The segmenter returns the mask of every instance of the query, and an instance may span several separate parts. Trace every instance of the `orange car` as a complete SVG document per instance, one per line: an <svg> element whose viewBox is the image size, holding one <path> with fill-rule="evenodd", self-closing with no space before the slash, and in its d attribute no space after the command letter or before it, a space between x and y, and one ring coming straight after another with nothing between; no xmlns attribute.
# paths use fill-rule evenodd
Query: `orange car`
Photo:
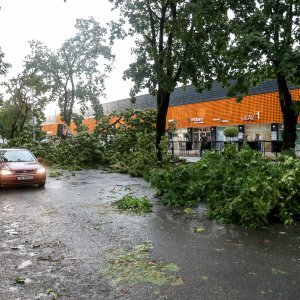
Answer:
<svg viewBox="0 0 300 300"><path fill-rule="evenodd" d="M46 172L44 167L39 163L37 159L33 154L33 153L26 149L20 149L9 148L5 149L0 149L0 186L4 187L4 186L27 185L37 185L41 187L44 187L46 180Z"/></svg>

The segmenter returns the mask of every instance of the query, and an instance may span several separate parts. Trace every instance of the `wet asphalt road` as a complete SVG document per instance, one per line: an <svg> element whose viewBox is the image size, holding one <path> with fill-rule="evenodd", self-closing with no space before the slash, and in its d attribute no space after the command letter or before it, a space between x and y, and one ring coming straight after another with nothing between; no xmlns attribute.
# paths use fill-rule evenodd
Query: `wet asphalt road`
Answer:
<svg viewBox="0 0 300 300"><path fill-rule="evenodd" d="M251 299L300 299L300 224L292 226L277 225L261 230L252 230L230 225L223 225L205 219L206 206L201 206L191 214L187 214L181 209L172 209L162 206L154 196L154 192L144 180L126 175L105 173L98 170L89 170L72 173L66 173L60 178L48 178L45 189L31 188L12 189L0 191L1 218L0 223L1 232L0 237L0 299L83 299ZM176 264L181 268L177 275L182 279L182 285L174 286L168 284L161 286L145 284L113 286L101 271L108 254L119 248L129 249L146 241L152 243L151 257L155 261L162 261ZM138 198L145 195L153 201L153 214L142 216L121 213L112 207L111 203L130 193ZM18 278L26 279L24 284L16 284ZM193 229L202 227L203 231L198 233Z"/></svg>

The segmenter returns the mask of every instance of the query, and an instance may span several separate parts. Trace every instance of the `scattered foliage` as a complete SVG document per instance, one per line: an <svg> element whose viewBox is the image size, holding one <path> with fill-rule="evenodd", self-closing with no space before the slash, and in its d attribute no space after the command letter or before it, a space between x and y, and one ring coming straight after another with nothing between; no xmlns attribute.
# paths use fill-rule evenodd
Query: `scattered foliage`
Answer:
<svg viewBox="0 0 300 300"><path fill-rule="evenodd" d="M174 286L183 284L181 278L170 274L179 272L180 268L176 264L157 261L152 260L149 253L151 248L152 248L150 242L135 246L132 250L120 249L116 251L109 257L103 272L110 280L112 286L123 284L134 285L140 283L146 283L160 286L169 284Z"/></svg>
<svg viewBox="0 0 300 300"><path fill-rule="evenodd" d="M272 268L272 274L277 275L285 275L288 273L286 272L276 268Z"/></svg>
<svg viewBox="0 0 300 300"><path fill-rule="evenodd" d="M25 279L24 278L16 277L14 281L15 286L17 284L25 284Z"/></svg>
<svg viewBox="0 0 300 300"><path fill-rule="evenodd" d="M194 232L199 233L203 233L205 230L204 226L199 226L201 227L193 228Z"/></svg>
<svg viewBox="0 0 300 300"><path fill-rule="evenodd" d="M49 177L58 177L63 176L63 171L59 170L51 170L48 174Z"/></svg>
<svg viewBox="0 0 300 300"><path fill-rule="evenodd" d="M137 198L133 196L129 195L125 195L124 197L117 201L115 203L118 209L125 211L133 212L138 214L149 213L152 211L152 206L150 200L146 197Z"/></svg>

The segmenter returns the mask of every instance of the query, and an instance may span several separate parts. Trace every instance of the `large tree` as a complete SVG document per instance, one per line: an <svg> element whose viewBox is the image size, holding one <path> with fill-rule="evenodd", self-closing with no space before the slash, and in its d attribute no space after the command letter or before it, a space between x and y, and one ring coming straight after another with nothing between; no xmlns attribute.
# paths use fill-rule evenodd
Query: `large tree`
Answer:
<svg viewBox="0 0 300 300"><path fill-rule="evenodd" d="M65 41L61 47L54 53L39 41L31 41L32 54L27 59L26 64L27 70L31 70L34 73L42 75L45 83L48 87L50 92L50 99L58 102L63 121L70 125L75 104L78 104L83 115L89 104L91 104L95 112L97 118L102 114L102 107L100 103L100 97L104 95L104 81L111 68L110 63L113 58L110 47L105 40L106 29L102 27L91 17L88 19L77 19L75 27L78 30L75 36Z"/></svg>
<svg viewBox="0 0 300 300"><path fill-rule="evenodd" d="M42 82L41 77L24 72L2 84L6 89L6 95L10 98L2 103L0 106L0 119L1 123L0 130L0 135L4 138L10 139L23 132L24 126L29 124L37 126L40 125L44 118L44 114L43 112L47 103L47 98L43 96L45 91L45 87ZM33 120L35 120L35 125L33 121Z"/></svg>
<svg viewBox="0 0 300 300"><path fill-rule="evenodd" d="M220 64L218 58L224 50L227 35L222 25L227 21L226 8L222 0L143 0L139 1L125 0L110 0L121 13L121 18L119 22L111 24L113 37L123 38L128 35L136 36L135 47L132 51L136 58L123 77L133 79L134 86L130 93L133 98L141 89L148 89L149 93L156 96L157 100L156 135L156 146L158 150L158 158L161 159L159 146L161 138L165 133L166 118L169 105L170 95L178 83L185 84L192 82L199 90L210 87L212 81L217 73Z"/></svg>
<svg viewBox="0 0 300 300"><path fill-rule="evenodd" d="M288 83L295 84L300 84L300 49L299 45L300 37L300 0L227 0L231 11L232 18L229 24L230 30L232 34L232 44L226 56L227 69L225 67L224 79L236 79L236 83L230 90L234 93L247 94L249 87L269 79L276 78L277 80L279 96L279 101L283 117L284 126L283 137L283 149L291 149L295 148L297 119L299 115L299 110L295 109L296 106L289 90Z"/></svg>

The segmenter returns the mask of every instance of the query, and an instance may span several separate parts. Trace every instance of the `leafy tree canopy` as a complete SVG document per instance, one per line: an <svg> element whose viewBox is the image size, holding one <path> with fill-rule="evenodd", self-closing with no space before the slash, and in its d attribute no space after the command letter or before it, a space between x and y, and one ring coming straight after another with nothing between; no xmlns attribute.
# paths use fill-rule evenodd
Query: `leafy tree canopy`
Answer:
<svg viewBox="0 0 300 300"><path fill-rule="evenodd" d="M95 112L96 118L100 117L102 113L102 107L100 103L100 97L104 95L104 80L111 69L111 62L113 58L110 47L105 40L106 29L100 26L91 16L89 19L77 19L75 27L78 30L75 36L65 41L59 50L54 52L49 49L42 43L38 41L32 41L30 45L32 50L31 56L27 57L26 68L37 74L43 75L44 83L50 93L50 99L58 102L63 120L69 125L71 121L75 103L79 105L82 115L86 110L90 102Z"/></svg>
<svg viewBox="0 0 300 300"><path fill-rule="evenodd" d="M118 23L111 21L112 39L119 38L124 38L128 35L136 36L135 47L132 51L136 55L136 60L124 74L124 78L133 80L135 84L131 94L134 95L143 88L147 88L151 94L157 95L160 87L171 93L179 82L185 84L192 81L199 89L206 88L216 75L220 64L216 54L220 54L225 45L226 36L222 27L227 19L225 1L202 0L190 1L168 1L162 0L158 1L148 0L141 1L119 0L110 0L121 12L121 18ZM127 23L131 26L126 31Z"/></svg>
<svg viewBox="0 0 300 300"><path fill-rule="evenodd" d="M227 65L223 76L227 79L238 79L236 88L231 92L240 92L247 94L249 87L271 78L277 78L278 73L283 74L288 82L296 84L300 84L300 47L299 43L300 37L300 2L296 0L229 0L228 2L232 17L229 24L232 38L232 43L230 48L225 57Z"/></svg>
<svg viewBox="0 0 300 300"><path fill-rule="evenodd" d="M47 98L43 96L45 89L41 77L24 72L2 84L6 89L6 93L9 97L8 101L3 101L0 113L1 127L1 136L7 138L12 138L22 132L25 125L33 124L33 117L35 121L35 125L40 125L44 118L44 109L47 102Z"/></svg>
<svg viewBox="0 0 300 300"><path fill-rule="evenodd" d="M229 49L225 54L222 81L228 84L230 79L236 79L235 83L230 87L230 95L238 95L240 100L242 96L248 93L249 87L254 86L263 81L276 78L278 86L279 97L279 101L283 117L284 128L283 135L283 149L294 149L297 136L296 131L297 120L299 113L299 105L295 104L290 93L288 83L300 84L300 47L299 43L300 33L300 2L296 0L228 0L228 4L231 11L232 18L228 24L232 39Z"/></svg>
<svg viewBox="0 0 300 300"><path fill-rule="evenodd" d="M157 1L151 0L134 1L128 0L110 0L121 13L120 22L111 22L112 40L130 35L136 36L135 47L132 51L136 58L135 62L130 65L123 77L133 79L134 85L131 94L132 98L142 89L146 88L152 94L157 96L156 146L158 150L161 138L165 132L166 118L170 95L178 83L186 84L191 82L200 90L209 87L219 68L221 60L217 58L225 48L227 35L224 34L223 25L227 19L226 8L224 1L200 0L161 0Z"/></svg>

